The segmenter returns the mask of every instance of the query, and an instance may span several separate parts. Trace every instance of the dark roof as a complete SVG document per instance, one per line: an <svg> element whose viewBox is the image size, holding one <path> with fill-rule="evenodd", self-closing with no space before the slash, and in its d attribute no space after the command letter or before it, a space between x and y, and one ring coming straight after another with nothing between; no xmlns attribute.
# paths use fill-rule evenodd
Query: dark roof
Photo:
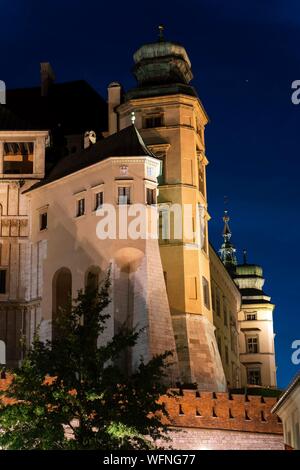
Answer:
<svg viewBox="0 0 300 470"><path fill-rule="evenodd" d="M69 155L60 160L45 179L32 186L28 191L44 185L97 163L109 157L142 156L150 156L156 158L156 157L146 146L141 136L135 126L132 125L100 141L86 149L78 153Z"/></svg>
<svg viewBox="0 0 300 470"><path fill-rule="evenodd" d="M19 131L36 130L34 126L28 122L20 118L11 111L7 106L8 105L1 105L0 103L0 131L4 131L8 130L13 131Z"/></svg>
<svg viewBox="0 0 300 470"><path fill-rule="evenodd" d="M240 290L243 296L267 296L267 294L262 291L262 290L254 288L242 288Z"/></svg>
<svg viewBox="0 0 300 470"><path fill-rule="evenodd" d="M81 134L86 131L93 130L97 133L107 129L107 103L86 81L82 80L62 83L54 83L50 86L49 91L47 96L41 96L41 88L37 87L7 90L6 95L6 103L10 110L22 119L26 119L33 125L36 130L43 129L54 129L58 126L63 128L64 135L77 134Z"/></svg>

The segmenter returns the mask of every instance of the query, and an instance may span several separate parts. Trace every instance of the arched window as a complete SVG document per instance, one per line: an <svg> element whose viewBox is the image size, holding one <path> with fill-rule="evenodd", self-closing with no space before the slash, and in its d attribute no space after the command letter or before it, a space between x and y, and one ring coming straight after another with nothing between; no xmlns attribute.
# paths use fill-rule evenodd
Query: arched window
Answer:
<svg viewBox="0 0 300 470"><path fill-rule="evenodd" d="M67 268L60 268L55 274L53 278L52 287L52 338L54 338L56 333L56 327L55 322L61 312L66 312L71 309L72 293L72 276L71 271Z"/></svg>
<svg viewBox="0 0 300 470"><path fill-rule="evenodd" d="M85 287L87 291L94 291L98 290L100 281L101 281L101 271L99 267L95 266L91 266L87 271L86 273L85 280Z"/></svg>

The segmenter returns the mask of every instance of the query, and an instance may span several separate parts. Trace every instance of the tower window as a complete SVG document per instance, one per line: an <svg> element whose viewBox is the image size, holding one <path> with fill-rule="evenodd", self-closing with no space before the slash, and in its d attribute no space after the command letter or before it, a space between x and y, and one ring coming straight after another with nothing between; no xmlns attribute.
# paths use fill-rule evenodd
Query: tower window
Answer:
<svg viewBox="0 0 300 470"><path fill-rule="evenodd" d="M40 231L47 229L48 223L47 212L44 212L40 214Z"/></svg>
<svg viewBox="0 0 300 470"><path fill-rule="evenodd" d="M6 269L0 269L0 294L5 294L6 292L6 273L7 273Z"/></svg>
<svg viewBox="0 0 300 470"><path fill-rule="evenodd" d="M260 352L259 351L258 337L256 336L248 336L246 339L247 353L251 354L256 353Z"/></svg>
<svg viewBox="0 0 300 470"><path fill-rule="evenodd" d="M104 199L103 196L103 192L99 192L95 194L95 210L100 209L103 204Z"/></svg>
<svg viewBox="0 0 300 470"><path fill-rule="evenodd" d="M261 385L261 373L260 368L256 367L258 368L248 368L247 371L247 378L248 384L255 385Z"/></svg>
<svg viewBox="0 0 300 470"><path fill-rule="evenodd" d="M210 306L209 289L209 284L206 278L204 277L202 277L203 293L203 298L204 304L209 310Z"/></svg>
<svg viewBox="0 0 300 470"><path fill-rule="evenodd" d="M150 116L145 118L144 123L145 123L144 127L147 128L152 128L159 127L163 126L163 116L161 115L153 115L155 116Z"/></svg>
<svg viewBox="0 0 300 470"><path fill-rule="evenodd" d="M79 217L85 214L85 200L84 198L77 200L77 214L76 212L77 217Z"/></svg>
<svg viewBox="0 0 300 470"><path fill-rule="evenodd" d="M156 190L154 189L146 188L146 194L147 204L150 205L156 204Z"/></svg>
<svg viewBox="0 0 300 470"><path fill-rule="evenodd" d="M249 321L257 320L257 316L256 313L250 313L252 314L247 314L246 316L246 320Z"/></svg>
<svg viewBox="0 0 300 470"><path fill-rule="evenodd" d="M123 205L130 204L130 187L118 187L118 203L119 205Z"/></svg>

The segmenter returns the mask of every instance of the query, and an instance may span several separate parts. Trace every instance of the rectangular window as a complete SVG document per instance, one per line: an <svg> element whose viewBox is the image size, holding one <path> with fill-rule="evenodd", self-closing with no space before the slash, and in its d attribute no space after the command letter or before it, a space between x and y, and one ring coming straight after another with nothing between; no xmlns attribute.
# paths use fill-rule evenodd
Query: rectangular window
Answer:
<svg viewBox="0 0 300 470"><path fill-rule="evenodd" d="M103 196L103 192L99 192L95 194L95 210L100 209L103 204L104 199Z"/></svg>
<svg viewBox="0 0 300 470"><path fill-rule="evenodd" d="M229 364L229 354L228 347L226 344L225 349L225 358L226 364Z"/></svg>
<svg viewBox="0 0 300 470"><path fill-rule="evenodd" d="M247 353L251 354L260 352L259 351L258 344L258 337L256 336L247 336L246 339Z"/></svg>
<svg viewBox="0 0 300 470"><path fill-rule="evenodd" d="M40 231L47 229L47 212L45 212L40 214Z"/></svg>
<svg viewBox="0 0 300 470"><path fill-rule="evenodd" d="M220 295L217 289L216 300L216 312L219 317L221 316L221 308Z"/></svg>
<svg viewBox="0 0 300 470"><path fill-rule="evenodd" d="M83 215L84 215L85 211L85 200L84 198L77 200L77 217L79 217Z"/></svg>
<svg viewBox="0 0 300 470"><path fill-rule="evenodd" d="M256 313L251 313L253 314L247 314L246 316L246 320L249 321L256 320L257 318Z"/></svg>
<svg viewBox="0 0 300 470"><path fill-rule="evenodd" d="M6 292L6 272L8 272L4 269L0 269L0 294L5 294Z"/></svg>
<svg viewBox="0 0 300 470"><path fill-rule="evenodd" d="M156 190L154 189L146 188L146 194L147 204L150 205L156 204Z"/></svg>
<svg viewBox="0 0 300 470"><path fill-rule="evenodd" d="M156 115L154 116L150 116L145 118L145 128L152 128L159 127L163 126L163 119L162 115Z"/></svg>
<svg viewBox="0 0 300 470"><path fill-rule="evenodd" d="M33 142L5 142L3 148L3 172L6 174L33 174L33 166L34 144Z"/></svg>
<svg viewBox="0 0 300 470"><path fill-rule="evenodd" d="M123 205L130 204L130 187L118 187L118 203L119 205Z"/></svg>
<svg viewBox="0 0 300 470"><path fill-rule="evenodd" d="M210 299L209 288L209 284L206 278L204 277L202 277L203 293L203 298L204 304L209 310L210 306Z"/></svg>
<svg viewBox="0 0 300 470"><path fill-rule="evenodd" d="M223 311L224 319L224 325L227 326L228 326L228 312L227 307L224 303Z"/></svg>
<svg viewBox="0 0 300 470"><path fill-rule="evenodd" d="M248 384L255 385L261 385L261 373L260 368L247 368L247 378Z"/></svg>

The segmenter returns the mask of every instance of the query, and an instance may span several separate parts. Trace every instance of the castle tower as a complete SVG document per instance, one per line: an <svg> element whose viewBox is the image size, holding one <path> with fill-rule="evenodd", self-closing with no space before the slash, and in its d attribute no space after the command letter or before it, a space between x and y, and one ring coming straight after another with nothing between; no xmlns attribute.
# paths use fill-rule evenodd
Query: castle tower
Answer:
<svg viewBox="0 0 300 470"><path fill-rule="evenodd" d="M275 306L271 301L271 298L262 290L265 282L262 267L254 264L248 264L244 252L244 264L236 266L236 272L234 278L235 282L239 288L242 296L242 306L239 315L239 325L240 333L239 337L240 357L240 361L245 367L242 382L249 385L260 385L266 387L276 387L276 370L274 341L273 318L273 313Z"/></svg>
<svg viewBox="0 0 300 470"><path fill-rule="evenodd" d="M257 265L247 263L247 255L245 249L243 264L239 265L236 256L236 250L231 241L232 234L229 225L229 219L228 213L226 210L223 219L224 223L223 236L223 243L219 251L221 259L240 291L242 301L240 310L238 314L239 348L240 362L243 367L241 369L242 374L241 381L243 385L247 385L276 386L276 373L274 339L273 320L273 312L275 305L271 303L271 298L263 292L263 286L265 281L262 268Z"/></svg>
<svg viewBox="0 0 300 470"><path fill-rule="evenodd" d="M131 112L135 112L136 119L135 124L147 145L161 159L161 168L159 178L159 203L162 211L161 216L160 251L171 313L182 383L197 383L201 389L220 391L225 390L226 383L215 337L211 304L210 273L208 247L207 224L209 217L207 210L206 183L206 166L208 162L205 153L204 130L209 118L194 88L189 84L192 78L191 64L185 49L181 45L164 40L161 28L159 41L139 47L134 56L134 74L137 80L137 87L126 94L122 103L111 111L117 114L118 126L121 129L130 125ZM172 209L173 203L184 212L180 220L186 220L186 214L190 210L191 233L178 234L174 228L175 213ZM170 225L164 223L170 216Z"/></svg>

